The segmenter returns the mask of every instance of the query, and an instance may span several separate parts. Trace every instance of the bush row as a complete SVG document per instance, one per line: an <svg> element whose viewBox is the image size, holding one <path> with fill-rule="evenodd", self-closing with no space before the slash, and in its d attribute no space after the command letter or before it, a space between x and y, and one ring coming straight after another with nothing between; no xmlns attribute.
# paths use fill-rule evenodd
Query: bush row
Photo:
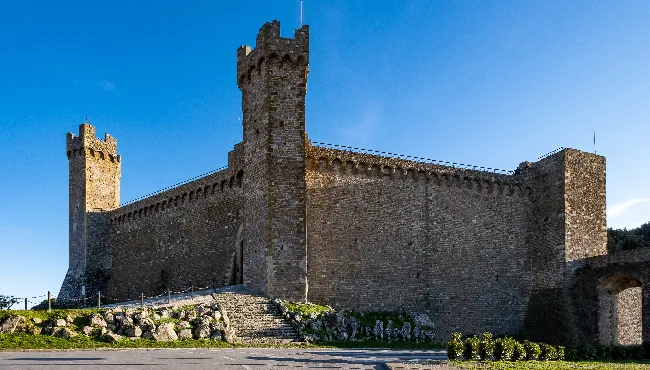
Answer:
<svg viewBox="0 0 650 370"><path fill-rule="evenodd" d="M476 336L464 338L461 333L454 332L451 339L447 344L447 355L450 360L473 360L471 361L508 360L516 361L525 360L541 360L545 361L556 360L563 360L565 357L565 347L561 346L554 346L549 344L526 341L521 342L509 337L494 339L491 333L483 333L480 338Z"/></svg>

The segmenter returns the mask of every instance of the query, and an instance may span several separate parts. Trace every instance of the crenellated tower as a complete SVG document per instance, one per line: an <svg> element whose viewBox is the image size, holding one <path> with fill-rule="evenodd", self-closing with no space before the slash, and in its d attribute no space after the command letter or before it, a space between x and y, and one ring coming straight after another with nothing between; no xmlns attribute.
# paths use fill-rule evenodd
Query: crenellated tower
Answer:
<svg viewBox="0 0 650 370"><path fill-rule="evenodd" d="M59 294L59 299L78 298L81 294L81 287L84 283L84 275L90 273L94 275L100 269L109 267L110 263L109 247L106 240L108 234L109 220L106 212L119 207L120 195L121 159L117 152L117 141L107 133L104 140L96 138L95 127L83 122L79 127L79 136L68 133L66 139L66 151L69 162L69 268ZM92 288L99 282L89 281L91 288L87 294L92 294Z"/></svg>
<svg viewBox="0 0 650 370"><path fill-rule="evenodd" d="M246 172L244 179L244 190L246 195L244 205L245 226L244 231L244 283L251 288L274 297L302 301L306 301L307 287L305 149L305 102L309 57L309 27L304 25L296 31L293 38L280 37L280 22L274 21L262 26L258 34L254 51L248 46L241 46L237 52L237 82L242 94L244 157Z"/></svg>

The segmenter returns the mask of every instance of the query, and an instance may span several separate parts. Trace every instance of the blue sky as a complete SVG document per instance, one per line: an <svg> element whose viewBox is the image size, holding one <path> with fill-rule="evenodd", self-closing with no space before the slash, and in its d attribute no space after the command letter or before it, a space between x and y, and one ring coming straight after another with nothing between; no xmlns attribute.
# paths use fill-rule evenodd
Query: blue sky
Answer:
<svg viewBox="0 0 650 370"><path fill-rule="evenodd" d="M349 145L496 168L513 169L522 161L532 160L561 146L593 151L593 130L597 136L597 152L607 156L608 225L632 228L650 220L650 144L650 1L387 1L305 0L305 22L311 26L311 60L307 99L307 129L311 140ZM68 174L64 133L75 132L86 114L101 138L106 131L116 138L122 159L122 201L127 201L226 164L227 152L241 139L241 104L235 76L237 46L254 43L257 30L266 21L281 20L283 35L290 36L299 25L299 0L228 2L204 1L77 1L7 1L0 3L0 252L0 294L31 296L58 291L68 265Z"/></svg>

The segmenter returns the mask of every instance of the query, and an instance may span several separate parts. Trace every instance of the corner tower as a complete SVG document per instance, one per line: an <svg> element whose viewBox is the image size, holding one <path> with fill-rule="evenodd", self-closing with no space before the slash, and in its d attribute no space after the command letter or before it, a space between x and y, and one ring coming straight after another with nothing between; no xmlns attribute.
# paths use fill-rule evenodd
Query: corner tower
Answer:
<svg viewBox="0 0 650 370"><path fill-rule="evenodd" d="M293 38L280 37L280 22L274 21L262 26L258 34L254 51L248 46L241 46L237 52L237 82L242 94L244 157L246 172L244 178L245 201L244 206L244 283L251 288L274 297L305 302L307 291L307 264L305 170L305 102L309 57L309 30L307 25L296 30Z"/></svg>
<svg viewBox="0 0 650 370"><path fill-rule="evenodd" d="M66 151L69 162L69 268L59 294L59 299L67 300L80 297L85 273L91 273L96 276L96 270L108 268L110 261L106 240L109 226L109 220L106 212L119 207L120 195L121 159L117 152L117 141L107 133L104 140L96 138L95 127L83 122L79 127L79 136L68 133L66 139ZM88 282L90 289L87 294L93 294L92 287L96 287L97 282Z"/></svg>

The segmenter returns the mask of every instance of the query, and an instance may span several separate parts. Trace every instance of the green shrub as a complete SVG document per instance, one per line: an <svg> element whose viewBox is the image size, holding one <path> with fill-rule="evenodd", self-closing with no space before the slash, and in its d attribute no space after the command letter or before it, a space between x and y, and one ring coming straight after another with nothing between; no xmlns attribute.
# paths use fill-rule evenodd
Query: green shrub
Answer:
<svg viewBox="0 0 650 370"><path fill-rule="evenodd" d="M463 355L466 360L479 360L480 358L479 352L480 340L478 337L474 336L466 339L465 338Z"/></svg>
<svg viewBox="0 0 650 370"><path fill-rule="evenodd" d="M620 346L613 346L611 352L611 356L613 360L623 360L627 359L628 352L627 354L627 352L626 347Z"/></svg>
<svg viewBox="0 0 650 370"><path fill-rule="evenodd" d="M545 361L555 360L557 356L556 349L554 346L548 344L542 343L540 346L541 353L540 354L539 359Z"/></svg>
<svg viewBox="0 0 650 370"><path fill-rule="evenodd" d="M462 356L464 348L464 344L462 340L462 334L458 332L453 332L451 340L447 344L447 355L450 360L457 360Z"/></svg>
<svg viewBox="0 0 650 370"><path fill-rule="evenodd" d="M635 345L630 347L630 359L637 360L641 360L645 358L646 357L645 348L643 345Z"/></svg>
<svg viewBox="0 0 650 370"><path fill-rule="evenodd" d="M532 342L528 341L524 341L523 345L526 352L526 360L537 360L541 353L541 350L539 344Z"/></svg>
<svg viewBox="0 0 650 370"><path fill-rule="evenodd" d="M591 345L585 345L587 346L580 347L578 354L579 360L595 360L597 356L596 347Z"/></svg>
<svg viewBox="0 0 650 370"><path fill-rule="evenodd" d="M512 338L507 337L503 338L500 338L495 341L494 346L494 356L495 360L509 360L513 357L514 347L515 342Z"/></svg>
<svg viewBox="0 0 650 370"><path fill-rule="evenodd" d="M512 360L514 361L525 360L526 358L526 350L523 344L520 342L513 340L512 339L513 343L514 352L513 350Z"/></svg>
<svg viewBox="0 0 650 370"><path fill-rule="evenodd" d="M611 348L610 346L602 345L596 345L595 348L595 352L596 354L595 359L600 360L610 360L612 357Z"/></svg>
<svg viewBox="0 0 650 370"><path fill-rule="evenodd" d="M556 349L556 360L564 360L565 358L565 352L566 348L563 346L557 346Z"/></svg>
<svg viewBox="0 0 650 370"><path fill-rule="evenodd" d="M481 337L479 344L479 357L482 361L489 360L493 356L494 352L494 347L495 347L492 334L488 332L484 332Z"/></svg>

